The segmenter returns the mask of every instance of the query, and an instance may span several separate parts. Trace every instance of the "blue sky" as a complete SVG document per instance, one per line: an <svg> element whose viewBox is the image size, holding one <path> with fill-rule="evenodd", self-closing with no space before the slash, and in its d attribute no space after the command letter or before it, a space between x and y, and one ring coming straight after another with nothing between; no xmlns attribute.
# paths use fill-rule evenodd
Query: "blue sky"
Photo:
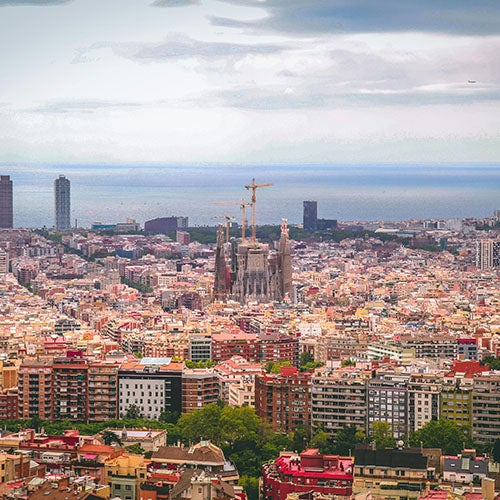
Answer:
<svg viewBox="0 0 500 500"><path fill-rule="evenodd" d="M5 165L39 163L254 163L450 161L498 161L500 149L500 4L495 0L159 0L0 0L0 161Z"/></svg>

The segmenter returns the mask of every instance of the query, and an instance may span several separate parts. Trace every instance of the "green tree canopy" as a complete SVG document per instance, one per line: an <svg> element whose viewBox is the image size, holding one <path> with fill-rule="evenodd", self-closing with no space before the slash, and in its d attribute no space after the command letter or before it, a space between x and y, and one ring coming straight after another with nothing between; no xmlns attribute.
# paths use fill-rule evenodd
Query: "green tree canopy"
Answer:
<svg viewBox="0 0 500 500"><path fill-rule="evenodd" d="M267 373L275 374L279 374L281 370L281 367L288 366L292 366L292 363L289 361L280 361L276 362L270 361L266 363L264 368Z"/></svg>
<svg viewBox="0 0 500 500"><path fill-rule="evenodd" d="M128 419L133 420L144 418L138 406L134 404L133 404L128 407L128 408L125 414L124 419Z"/></svg>
<svg viewBox="0 0 500 500"><path fill-rule="evenodd" d="M375 441L377 448L380 449L391 447L394 447L395 441L390 423L386 421L377 421L373 423L373 431L370 437L372 441Z"/></svg>
<svg viewBox="0 0 500 500"><path fill-rule="evenodd" d="M444 454L457 454L462 451L464 444L467 446L471 444L469 433L467 429L456 424L452 421L447 419L441 419L439 420L433 420L429 422L421 428L410 435L410 444L416 446L420 445L431 448L441 448Z"/></svg>
<svg viewBox="0 0 500 500"><path fill-rule="evenodd" d="M133 454L142 455L146 452L145 451L142 447L140 443L135 443L133 444L125 447L125 448L128 452Z"/></svg>
<svg viewBox="0 0 500 500"><path fill-rule="evenodd" d="M101 436L105 445L111 445L114 443L118 444L120 446L124 445L123 444L119 436L114 432L109 430L106 430L101 433Z"/></svg>
<svg viewBox="0 0 500 500"><path fill-rule="evenodd" d="M321 429L317 429L310 441L310 446L313 448L318 448L321 453L335 453L335 447L333 442L329 434Z"/></svg>
<svg viewBox="0 0 500 500"><path fill-rule="evenodd" d="M496 439L493 446L492 455L493 459L496 463L500 463L500 439Z"/></svg>
<svg viewBox="0 0 500 500"><path fill-rule="evenodd" d="M488 356L487 356L482 360L482 364L486 365L492 370L500 370L500 357L495 357L491 355Z"/></svg>
<svg viewBox="0 0 500 500"><path fill-rule="evenodd" d="M363 442L365 438L364 431L360 431L355 425L344 425L344 427L338 431L335 435L335 451L340 455L347 456L350 452L353 453L355 448L356 444Z"/></svg>
<svg viewBox="0 0 500 500"><path fill-rule="evenodd" d="M209 439L215 444L219 446L226 444L231 444L238 440L242 440L259 441L262 422L256 414L254 409L248 406L238 407L225 406L215 403L211 403L202 408L183 415L179 418L178 423L179 428L185 438L193 442L203 439Z"/></svg>
<svg viewBox="0 0 500 500"><path fill-rule="evenodd" d="M259 478L250 476L244 475L240 477L239 483L244 489L248 496L248 500L258 500L259 496Z"/></svg>
<svg viewBox="0 0 500 500"><path fill-rule="evenodd" d="M301 367L304 365L315 361L313 356L310 352L306 351L305 351L300 354L300 359L299 357L300 362L299 363Z"/></svg>

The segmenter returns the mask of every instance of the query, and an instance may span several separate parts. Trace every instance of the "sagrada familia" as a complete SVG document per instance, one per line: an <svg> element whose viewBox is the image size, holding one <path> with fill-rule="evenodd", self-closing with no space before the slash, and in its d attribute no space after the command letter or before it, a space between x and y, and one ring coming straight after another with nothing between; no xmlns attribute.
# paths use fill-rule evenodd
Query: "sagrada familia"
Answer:
<svg viewBox="0 0 500 500"><path fill-rule="evenodd" d="M215 261L214 299L219 300L232 299L242 303L249 301L265 303L265 302L291 300L292 296L292 270L289 237L287 223L284 218L281 225L281 234L277 250L270 249L268 244L260 243L253 237L251 241L242 239L237 245L236 241L225 245L222 225L219 224Z"/></svg>

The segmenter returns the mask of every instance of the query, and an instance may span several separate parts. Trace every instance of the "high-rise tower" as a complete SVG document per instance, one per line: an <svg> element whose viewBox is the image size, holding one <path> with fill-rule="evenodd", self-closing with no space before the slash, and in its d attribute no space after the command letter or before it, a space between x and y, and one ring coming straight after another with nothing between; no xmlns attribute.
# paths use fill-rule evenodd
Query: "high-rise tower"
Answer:
<svg viewBox="0 0 500 500"><path fill-rule="evenodd" d="M303 227L305 231L315 231L317 228L317 201L303 201Z"/></svg>
<svg viewBox="0 0 500 500"><path fill-rule="evenodd" d="M0 175L0 228L13 228L13 185L12 181L8 175Z"/></svg>
<svg viewBox="0 0 500 500"><path fill-rule="evenodd" d="M482 270L486 270L497 267L500 267L500 240L484 239L477 241L476 254L476 265Z"/></svg>
<svg viewBox="0 0 500 500"><path fill-rule="evenodd" d="M55 228L58 230L66 230L71 227L70 218L70 182L64 175L60 175L54 182L55 212Z"/></svg>

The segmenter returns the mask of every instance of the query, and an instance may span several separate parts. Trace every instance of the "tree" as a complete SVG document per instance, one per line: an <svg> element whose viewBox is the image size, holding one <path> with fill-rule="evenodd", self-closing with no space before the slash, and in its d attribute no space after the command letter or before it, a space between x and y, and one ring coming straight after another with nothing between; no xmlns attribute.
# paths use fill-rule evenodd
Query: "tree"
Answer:
<svg viewBox="0 0 500 500"><path fill-rule="evenodd" d="M134 404L133 404L128 407L128 408L125 414L124 419L131 420L135 420L143 418L143 416L138 406Z"/></svg>
<svg viewBox="0 0 500 500"><path fill-rule="evenodd" d="M280 361L276 362L270 361L268 362L267 362L264 368L267 373L278 374L281 372L281 367L290 366L293 364L289 361Z"/></svg>
<svg viewBox="0 0 500 500"><path fill-rule="evenodd" d="M500 439L496 439L493 447L492 454L493 459L496 463L500 463Z"/></svg>
<svg viewBox="0 0 500 500"><path fill-rule="evenodd" d="M389 422L385 421L377 421L373 423L373 432L371 435L371 440L375 441L377 448L380 449L391 447L394 447L395 443L395 439L394 439L391 426Z"/></svg>
<svg viewBox="0 0 500 500"><path fill-rule="evenodd" d="M334 453L335 448L329 434L322 429L318 429L311 438L310 445L313 448L318 448L321 453Z"/></svg>
<svg viewBox="0 0 500 500"><path fill-rule="evenodd" d="M344 425L344 427L338 431L335 435L335 451L340 455L347 456L350 452L353 453L355 448L356 444L363 442L365 438L364 432L357 429L356 425Z"/></svg>
<svg viewBox="0 0 500 500"><path fill-rule="evenodd" d="M302 366L315 361L313 355L309 352L307 351L305 351L300 354L300 361L299 363L301 367L303 367Z"/></svg>
<svg viewBox="0 0 500 500"><path fill-rule="evenodd" d="M500 357L495 357L491 355L484 357L483 361L482 359L482 364L487 365L490 369L491 370L500 370Z"/></svg>
<svg viewBox="0 0 500 500"><path fill-rule="evenodd" d="M341 363L341 367L352 366L356 366L356 362L354 360L348 359L343 359Z"/></svg>
<svg viewBox="0 0 500 500"><path fill-rule="evenodd" d="M432 420L421 428L410 435L410 444L416 446L420 445L431 448L441 448L443 453L456 455L462 451L464 444L471 444L469 432L466 428L459 426L452 421L447 419L441 419L439 420Z"/></svg>
<svg viewBox="0 0 500 500"><path fill-rule="evenodd" d="M242 475L239 481L239 485L242 486L247 495L249 500L258 500L259 496L259 478L246 475Z"/></svg>
<svg viewBox="0 0 500 500"><path fill-rule="evenodd" d="M292 434L292 449L300 453L308 446L310 438L309 432L307 428L302 426L296 429Z"/></svg>
<svg viewBox="0 0 500 500"><path fill-rule="evenodd" d="M170 423L174 424L178 421L179 417L179 413L174 411L165 410L161 412L159 418L158 416L158 421L161 422L166 423Z"/></svg>
<svg viewBox="0 0 500 500"><path fill-rule="evenodd" d="M300 371L303 372L311 372L318 368L325 365L321 362L309 362L304 365L300 366Z"/></svg>
<svg viewBox="0 0 500 500"><path fill-rule="evenodd" d="M43 426L43 422L42 421L38 415L34 415L30 420L29 427L33 429L37 432L39 432Z"/></svg>
<svg viewBox="0 0 500 500"><path fill-rule="evenodd" d="M142 447L140 443L135 443L133 444L125 447L125 448L128 452L132 454L143 455L145 450Z"/></svg>
<svg viewBox="0 0 500 500"><path fill-rule="evenodd" d="M124 445L118 435L114 432L112 431L106 430L101 433L101 434L104 444L109 446L115 443L120 446Z"/></svg>

